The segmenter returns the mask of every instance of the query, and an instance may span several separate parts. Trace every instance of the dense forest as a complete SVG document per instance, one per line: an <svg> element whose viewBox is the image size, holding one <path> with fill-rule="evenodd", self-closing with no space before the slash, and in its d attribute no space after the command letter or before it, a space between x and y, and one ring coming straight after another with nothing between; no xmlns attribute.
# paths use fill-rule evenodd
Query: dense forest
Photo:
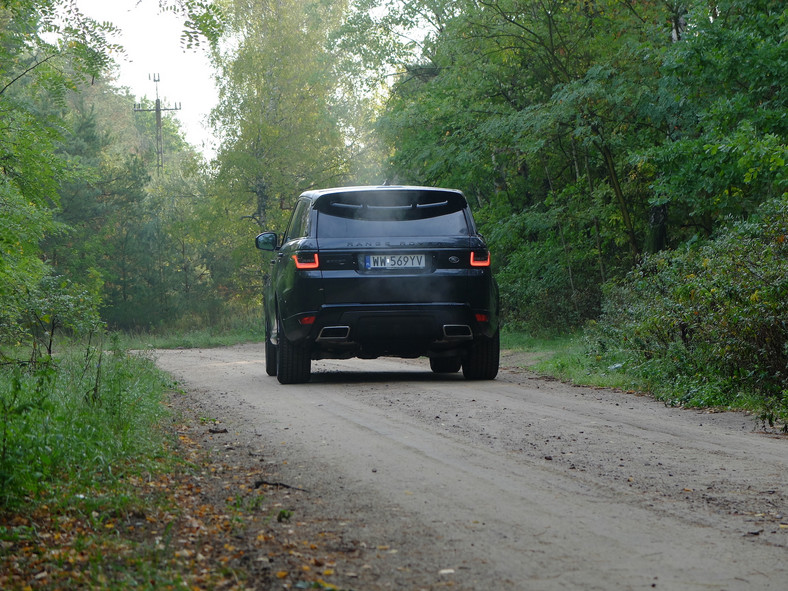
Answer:
<svg viewBox="0 0 788 591"><path fill-rule="evenodd" d="M160 8L183 15L183 49L210 54L220 95L210 119L220 145L210 162L185 142L177 120L164 116L162 132L165 166L158 161L154 120L133 115L134 96L114 82L114 26L93 22L80 13L74 0L0 0L0 342L27 346L40 356L57 331L148 330L202 326L259 317L263 265L251 242L260 229L282 230L295 197L305 189L350 184L402 183L445 186L464 190L492 250L508 327L553 333L585 327L589 356L604 364L624 364L651 389L670 388L672 401L724 404L744 391L762 396L770 417L784 416L788 407L788 29L788 10L781 0L220 0L161 0Z"/></svg>

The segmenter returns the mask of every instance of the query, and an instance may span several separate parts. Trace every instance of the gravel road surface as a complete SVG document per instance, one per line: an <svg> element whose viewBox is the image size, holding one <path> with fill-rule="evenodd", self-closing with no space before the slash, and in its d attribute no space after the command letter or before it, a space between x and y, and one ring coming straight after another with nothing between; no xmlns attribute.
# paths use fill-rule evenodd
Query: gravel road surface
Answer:
<svg viewBox="0 0 788 591"><path fill-rule="evenodd" d="M347 560L336 566L332 583L346 589L603 590L788 590L788 437L764 431L753 418L739 413L713 413L671 408L644 396L568 385L538 377L518 367L517 355L504 354L502 371L494 382L469 382L459 375L432 375L426 360L315 361L310 384L284 386L265 374L262 344L221 348L156 351L158 365L172 374L186 394L193 410L228 424L228 435L206 435L206 441L220 452L264 457L272 478L292 486L297 523L287 527L296 538L298 527L330 529L346 550Z"/></svg>

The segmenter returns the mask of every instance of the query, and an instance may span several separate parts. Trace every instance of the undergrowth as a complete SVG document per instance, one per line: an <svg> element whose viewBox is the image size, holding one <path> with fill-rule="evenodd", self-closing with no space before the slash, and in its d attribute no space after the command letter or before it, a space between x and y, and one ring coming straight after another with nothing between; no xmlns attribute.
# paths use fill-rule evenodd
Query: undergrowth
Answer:
<svg viewBox="0 0 788 591"><path fill-rule="evenodd" d="M161 326L151 330L118 333L118 337L122 346L127 349L134 350L145 350L155 348L169 349L176 348L205 348L238 344L252 342L261 342L264 338L264 322L261 310L259 314L237 314L224 319L221 323L214 326L193 325L183 324L176 326Z"/></svg>
<svg viewBox="0 0 788 591"><path fill-rule="evenodd" d="M46 495L56 482L88 487L98 479L112 479L117 474L117 466L134 458L154 455L162 443L160 431L152 427L165 415L162 397L167 385L163 374L156 369L152 359L137 355L130 355L117 347L106 352L102 346L67 347L57 356L38 358L35 363L7 363L0 368L0 509L12 509Z"/></svg>
<svg viewBox="0 0 788 591"><path fill-rule="evenodd" d="M586 331L586 343L590 362L598 368L616 366L634 378L641 388L674 405L752 409L766 423L772 426L788 423L788 198L764 208L760 220L736 224L711 240L699 241L679 251L661 253L647 257L624 281L606 287L604 312L598 323L591 323Z"/></svg>
<svg viewBox="0 0 788 591"><path fill-rule="evenodd" d="M584 330L560 339L531 339L504 332L503 347L522 347L531 351L550 351L529 367L536 372L578 384L617 388L652 394L669 405L750 411L764 423L788 432L788 201L785 197L764 207L758 220L734 224L711 240L698 240L680 250L663 252L646 257L624 280L606 285L602 316L596 321L588 322Z"/></svg>

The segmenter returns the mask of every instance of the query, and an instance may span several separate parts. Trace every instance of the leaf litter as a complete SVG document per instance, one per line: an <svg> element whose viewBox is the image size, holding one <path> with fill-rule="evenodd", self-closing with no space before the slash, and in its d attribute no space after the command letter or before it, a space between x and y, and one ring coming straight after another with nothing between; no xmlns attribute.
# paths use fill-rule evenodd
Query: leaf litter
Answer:
<svg viewBox="0 0 788 591"><path fill-rule="evenodd" d="M355 585L374 589L373 579L386 568L371 568L369 561L385 559L378 546L344 538L331 530L328 518L299 521L299 504L310 502L305 489L276 480L276 467L250 453L220 453L204 444L232 436L213 420L209 430L201 419L181 407L167 453L141 468L133 463L112 469L123 476L74 493L69 482L30 504L30 509L13 512L0 509L0 588L6 590L121 589L133 586L151 589L225 590L268 589L327 589L351 591ZM235 447L227 444L223 451L233 451Z"/></svg>

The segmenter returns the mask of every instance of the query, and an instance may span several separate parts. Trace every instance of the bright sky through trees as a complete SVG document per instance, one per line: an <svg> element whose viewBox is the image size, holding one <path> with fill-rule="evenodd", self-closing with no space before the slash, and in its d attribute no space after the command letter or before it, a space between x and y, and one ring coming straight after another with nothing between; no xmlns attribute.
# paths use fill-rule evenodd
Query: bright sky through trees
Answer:
<svg viewBox="0 0 788 591"><path fill-rule="evenodd" d="M138 99L145 97L155 100L156 88L151 74L159 74L159 93L163 106L172 107L176 103L182 104L182 110L174 113L183 125L187 140L200 152L209 157L214 154L213 135L204 121L216 101L216 91L213 83L211 66L202 49L188 50L180 45L180 36L183 25L182 19L171 13L159 13L158 0L78 0L77 4L86 15L100 22L110 21L123 31L116 41L125 47L127 56L117 59L119 66L118 85L127 86Z"/></svg>

